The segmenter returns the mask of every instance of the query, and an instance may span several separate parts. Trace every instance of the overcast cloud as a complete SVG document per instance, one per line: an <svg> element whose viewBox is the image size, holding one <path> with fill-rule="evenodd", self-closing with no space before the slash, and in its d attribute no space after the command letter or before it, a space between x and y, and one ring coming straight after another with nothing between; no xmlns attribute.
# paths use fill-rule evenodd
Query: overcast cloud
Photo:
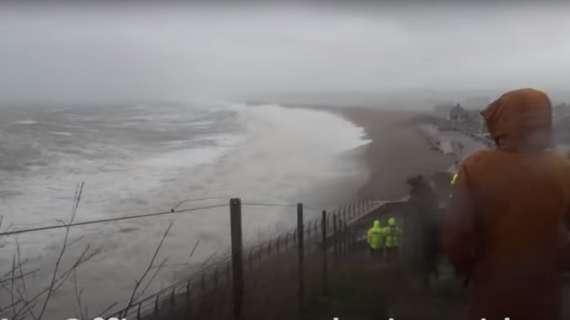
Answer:
<svg viewBox="0 0 570 320"><path fill-rule="evenodd" d="M468 5L441 3L437 5L292 5L183 5L172 3L167 5L131 4L77 5L61 4L52 6L0 4L0 100L24 101L163 100L183 100L207 97L225 98L254 96L274 92L322 92L361 91L373 93L422 89L437 90L484 90L496 92L515 87L533 86L554 92L566 91L570 83L570 4L530 4L514 6L511 2L500 5Z"/></svg>

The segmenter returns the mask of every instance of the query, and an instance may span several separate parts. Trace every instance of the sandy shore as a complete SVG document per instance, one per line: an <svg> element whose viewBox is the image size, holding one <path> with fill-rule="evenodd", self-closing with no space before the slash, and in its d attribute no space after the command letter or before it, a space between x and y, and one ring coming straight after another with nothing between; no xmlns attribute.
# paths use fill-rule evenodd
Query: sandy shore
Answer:
<svg viewBox="0 0 570 320"><path fill-rule="evenodd" d="M359 193L360 197L370 199L388 200L397 199L407 194L408 190L406 179L411 176L419 174L431 174L437 171L446 170L453 163L453 158L431 149L413 121L419 114L415 112L393 111L362 108L345 108L340 111L342 115L359 126L364 128L368 136L372 141L366 148L365 155L371 174L369 180Z"/></svg>

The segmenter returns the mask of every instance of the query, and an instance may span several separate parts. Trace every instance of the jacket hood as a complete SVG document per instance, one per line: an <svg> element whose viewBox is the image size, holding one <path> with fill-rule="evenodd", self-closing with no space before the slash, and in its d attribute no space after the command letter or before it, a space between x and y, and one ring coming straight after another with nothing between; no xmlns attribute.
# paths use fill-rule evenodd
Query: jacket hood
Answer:
<svg viewBox="0 0 570 320"><path fill-rule="evenodd" d="M485 120L489 132L495 141L499 149L518 152L523 151L542 151L550 145L552 126L552 118L551 103L548 97L544 92L534 89L520 89L505 93L500 97L489 105L482 113Z"/></svg>

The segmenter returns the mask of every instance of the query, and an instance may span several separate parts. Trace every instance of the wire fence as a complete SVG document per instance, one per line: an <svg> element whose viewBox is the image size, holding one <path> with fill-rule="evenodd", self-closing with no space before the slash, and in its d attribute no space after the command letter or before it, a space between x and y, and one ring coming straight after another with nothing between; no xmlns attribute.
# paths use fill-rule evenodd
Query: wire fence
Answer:
<svg viewBox="0 0 570 320"><path fill-rule="evenodd" d="M381 205L375 201L358 201L337 208L328 212L323 211L321 217L303 221L302 215L297 227L278 234L270 239L249 245L242 249L244 271L246 276L244 305L251 307L246 312L252 312L256 309L250 306L261 303L270 306L270 298L262 295L261 287L284 278L295 276L305 264L307 273L322 274L321 263L327 264L327 254L339 255L346 252L353 238L349 226ZM234 286L233 280L232 257L230 253L222 253L204 262L192 275L144 297L138 297L128 303L116 302L100 313L108 318L114 317L132 319L158 319L182 312L185 318L231 318L234 301L228 289ZM185 200L169 210L101 219L24 228L0 232L0 238L50 230L75 228L82 226L161 216L193 213L198 214L206 210L229 207L228 203L207 205L180 209ZM250 202L241 203L244 208L259 207L267 207L296 208L299 204L260 202ZM300 296L295 290L295 286L288 283L288 295ZM17 301L9 306L0 306L5 310L16 307ZM306 263L299 259L299 249L306 258ZM268 272L267 264L273 264L272 271ZM304 207L309 210L318 211L316 208ZM279 304L278 300L273 299L273 304ZM211 302L216 301L215 306Z"/></svg>
<svg viewBox="0 0 570 320"><path fill-rule="evenodd" d="M233 303L228 288L232 288L232 263L230 254L225 254L201 266L200 270L188 278L176 282L169 286L136 301L126 308L119 308L108 312L108 317L114 317L132 319L154 319L169 318L176 314L184 313L184 318L231 318L231 307ZM353 238L349 228L352 222L368 214L379 207L378 201L359 201L335 209L329 212L323 213L326 217L315 218L303 223L302 233L303 247L309 259L324 250L333 255L339 255L347 252ZM246 296L250 296L249 303L256 299L258 304L264 300L250 297L260 283L271 283L261 279L259 274L266 264L278 264L281 269L286 268L290 276L300 262L294 257L299 249L299 240L301 236L298 228L294 228L265 241L243 248L243 263L247 281L246 286ZM243 206L273 206L296 207L297 205L281 204L246 203ZM216 316L204 306L215 304ZM228 313L223 317L220 313ZM318 256L319 261L323 260Z"/></svg>
<svg viewBox="0 0 570 320"><path fill-rule="evenodd" d="M182 209L171 209L167 211L154 212L134 215L129 215L118 217L84 221L65 224L58 224L11 230L0 232L0 236L10 236L20 234L59 229L65 229L75 227L88 225L122 221L136 219L168 215L173 215L191 212L196 212L210 209L227 207L227 204L217 204L213 205Z"/></svg>

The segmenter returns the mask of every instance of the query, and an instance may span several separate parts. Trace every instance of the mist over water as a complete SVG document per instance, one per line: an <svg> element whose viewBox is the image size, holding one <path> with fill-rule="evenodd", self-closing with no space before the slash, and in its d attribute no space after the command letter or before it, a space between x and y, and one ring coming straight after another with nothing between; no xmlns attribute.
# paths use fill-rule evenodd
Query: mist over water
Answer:
<svg viewBox="0 0 570 320"><path fill-rule="evenodd" d="M546 90L557 99L569 99L567 74L570 69L570 45L566 36L570 28L567 16L570 6L567 1L442 1L428 2L411 0L404 3L392 1L310 2L264 2L256 1L224 2L134 1L124 2L110 1L81 3L66 1L32 4L13 2L0 3L1 36L4 48L0 53L0 101L34 101L44 105L46 101L86 101L163 100L185 101L200 97L244 100L269 97L306 98L333 103L341 95L348 104L365 103L380 107L410 107L405 103L398 104L381 98L385 95L407 100L445 99L457 92L461 98L471 95L495 96L509 89L531 86ZM414 107L425 109L432 106L415 102Z"/></svg>
<svg viewBox="0 0 570 320"><path fill-rule="evenodd" d="M12 156L1 167L0 193L3 209L3 228L19 229L25 227L60 223L69 219L76 183L85 181L85 189L76 221L87 220L166 210L178 205L180 209L227 203L230 197L240 197L246 202L294 204L300 201L313 208L329 208L349 200L366 180L368 173L354 149L366 143L362 129L335 115L321 111L285 108L277 105L220 104L205 106L157 105L126 106L110 108L64 108L18 111L3 119L0 134L4 151ZM192 271L194 266L213 254L226 252L229 242L229 209L222 208L172 216L74 228L71 233L72 244L65 254L67 265L76 259L87 245L104 250L101 254L78 270L78 277L92 311L103 310L109 303L127 298L137 276L147 264L163 232L170 221L176 222L160 255L168 260L168 265L150 288L155 290ZM27 268L40 270L33 278L32 290L44 287L63 239L63 229L1 239L0 265L10 266L17 238ZM244 207L245 243L254 243L292 226L296 217L294 208L272 208ZM50 316L68 316L75 307L71 287L65 285L50 305ZM199 239L199 245L190 259L190 252ZM307 210L308 218L319 213Z"/></svg>

